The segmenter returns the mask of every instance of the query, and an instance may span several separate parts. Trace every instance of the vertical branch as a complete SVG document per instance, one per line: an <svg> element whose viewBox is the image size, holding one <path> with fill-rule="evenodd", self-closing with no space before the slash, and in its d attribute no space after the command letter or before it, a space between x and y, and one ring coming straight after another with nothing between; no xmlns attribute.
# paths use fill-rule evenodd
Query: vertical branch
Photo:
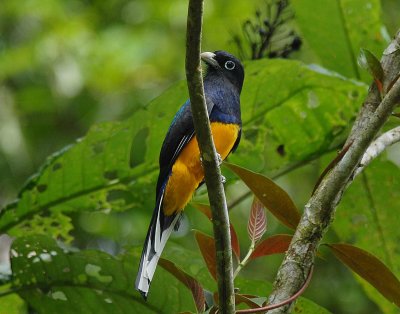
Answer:
<svg viewBox="0 0 400 314"><path fill-rule="evenodd" d="M220 313L234 313L234 296L233 275L232 252L231 246L228 213L217 153L212 139L210 125L206 105L202 75L200 54L201 50L201 41L203 6L203 0L190 0L188 10L187 26L186 49L186 75L196 136L198 141L203 165L210 204L212 211L212 218L216 248L217 276L218 280L219 306Z"/></svg>

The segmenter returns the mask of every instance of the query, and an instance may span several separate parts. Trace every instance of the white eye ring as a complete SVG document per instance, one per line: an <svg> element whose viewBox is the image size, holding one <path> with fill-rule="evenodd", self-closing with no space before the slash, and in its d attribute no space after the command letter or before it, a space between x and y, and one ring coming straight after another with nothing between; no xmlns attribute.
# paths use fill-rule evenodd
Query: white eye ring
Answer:
<svg viewBox="0 0 400 314"><path fill-rule="evenodd" d="M227 70L233 70L235 67L235 63L233 61L229 60L225 62L225 65L224 65Z"/></svg>

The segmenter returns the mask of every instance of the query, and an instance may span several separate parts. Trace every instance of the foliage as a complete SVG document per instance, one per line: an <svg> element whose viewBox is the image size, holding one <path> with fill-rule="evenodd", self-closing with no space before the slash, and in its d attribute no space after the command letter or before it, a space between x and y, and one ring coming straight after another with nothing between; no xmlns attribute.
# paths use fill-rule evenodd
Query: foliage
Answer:
<svg viewBox="0 0 400 314"><path fill-rule="evenodd" d="M87 313L136 313L195 311L200 309L205 297L208 306L215 306L212 294L216 288L212 253L213 239L210 235L209 210L204 204L204 189L200 189L194 205L203 212L188 210L176 239L165 250L163 267L158 267L147 304L133 288L140 250L153 205L159 148L173 115L187 97L185 82L176 83L149 102L152 97L183 76L183 41L187 2L136 1L24 1L24 5L6 0L0 3L0 151L0 197L9 200L22 180L49 155L44 163L19 191L15 201L0 201L5 205L0 214L0 233L7 233L15 237L11 250L12 277L0 276L0 310L7 308L7 313L26 313L32 310L41 313L83 311ZM272 276L278 256L286 250L291 239L290 233L300 217L297 208L302 208L320 172L341 146L367 91L367 83L380 78L376 60L387 44L386 24L392 32L399 26L388 8L399 7L396 1L327 0L323 1L299 0L290 3L295 18L289 22L304 43L301 50L290 55L296 60L266 59L245 62L246 78L242 94L243 137L240 147L227 164L227 193L231 211L232 243L237 260L235 285L240 289L240 308L263 303L271 286L264 278ZM378 260L375 274L384 269L396 278L400 277L398 216L394 215L399 206L399 164L391 154L375 161L351 186L338 209L334 224L335 234L326 235L326 243L345 242L373 254ZM361 288L349 277L328 275L315 284L329 287L306 296L320 305L302 297L293 310L298 313L359 312L395 313L397 309L363 279L356 276ZM205 50L225 49L237 53L227 34L266 2L260 0L255 7L240 1L205 3ZM263 207L253 207L253 216L249 197L253 192L268 210L266 217ZM342 300L350 284L352 289L351 305ZM364 71L357 64L360 47L364 52ZM320 263L342 269L329 256ZM363 278L363 273L357 265L354 270ZM267 177L279 179L279 186ZM339 287L332 296L331 286ZM242 223L251 217L248 227ZM247 238L247 228L254 237ZM49 153L63 146L56 154Z"/></svg>

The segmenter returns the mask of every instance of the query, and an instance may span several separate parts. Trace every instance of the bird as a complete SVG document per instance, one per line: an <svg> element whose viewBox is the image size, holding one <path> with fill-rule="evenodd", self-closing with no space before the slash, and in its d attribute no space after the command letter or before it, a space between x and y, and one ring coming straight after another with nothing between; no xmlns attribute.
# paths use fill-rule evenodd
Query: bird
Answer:
<svg viewBox="0 0 400 314"><path fill-rule="evenodd" d="M136 288L146 301L154 273L159 259L169 237L173 230L178 230L180 218L183 210L192 197L195 191L204 181L204 173L201 161L199 148L195 133L190 103L188 99L178 111L172 121L162 145L159 158L159 174L156 187L156 203L143 247L138 271L135 284ZM240 103L240 95L244 80L244 69L240 60L228 52L220 50L212 52L204 52L200 54L201 60L205 63L204 90L207 108L214 144L220 159L224 160L230 153L235 151L240 141L242 130Z"/></svg>

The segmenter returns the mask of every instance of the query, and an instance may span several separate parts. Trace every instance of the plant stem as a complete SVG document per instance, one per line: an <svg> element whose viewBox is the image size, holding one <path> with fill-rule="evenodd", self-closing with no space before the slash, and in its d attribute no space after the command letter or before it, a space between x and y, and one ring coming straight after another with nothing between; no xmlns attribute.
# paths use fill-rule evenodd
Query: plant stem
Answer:
<svg viewBox="0 0 400 314"><path fill-rule="evenodd" d="M254 251L255 247L255 243L256 242L252 241L246 256L243 259L238 265L233 275L233 278L237 278L236 277L243 267L246 266L251 255Z"/></svg>
<svg viewBox="0 0 400 314"><path fill-rule="evenodd" d="M228 314L233 314L235 310L232 252L228 212L217 154L212 137L205 99L200 57L203 8L203 0L190 0L188 10L187 26L186 49L186 74L195 131L198 142L201 155L212 215L213 226L216 250L216 256L219 302L219 313Z"/></svg>

